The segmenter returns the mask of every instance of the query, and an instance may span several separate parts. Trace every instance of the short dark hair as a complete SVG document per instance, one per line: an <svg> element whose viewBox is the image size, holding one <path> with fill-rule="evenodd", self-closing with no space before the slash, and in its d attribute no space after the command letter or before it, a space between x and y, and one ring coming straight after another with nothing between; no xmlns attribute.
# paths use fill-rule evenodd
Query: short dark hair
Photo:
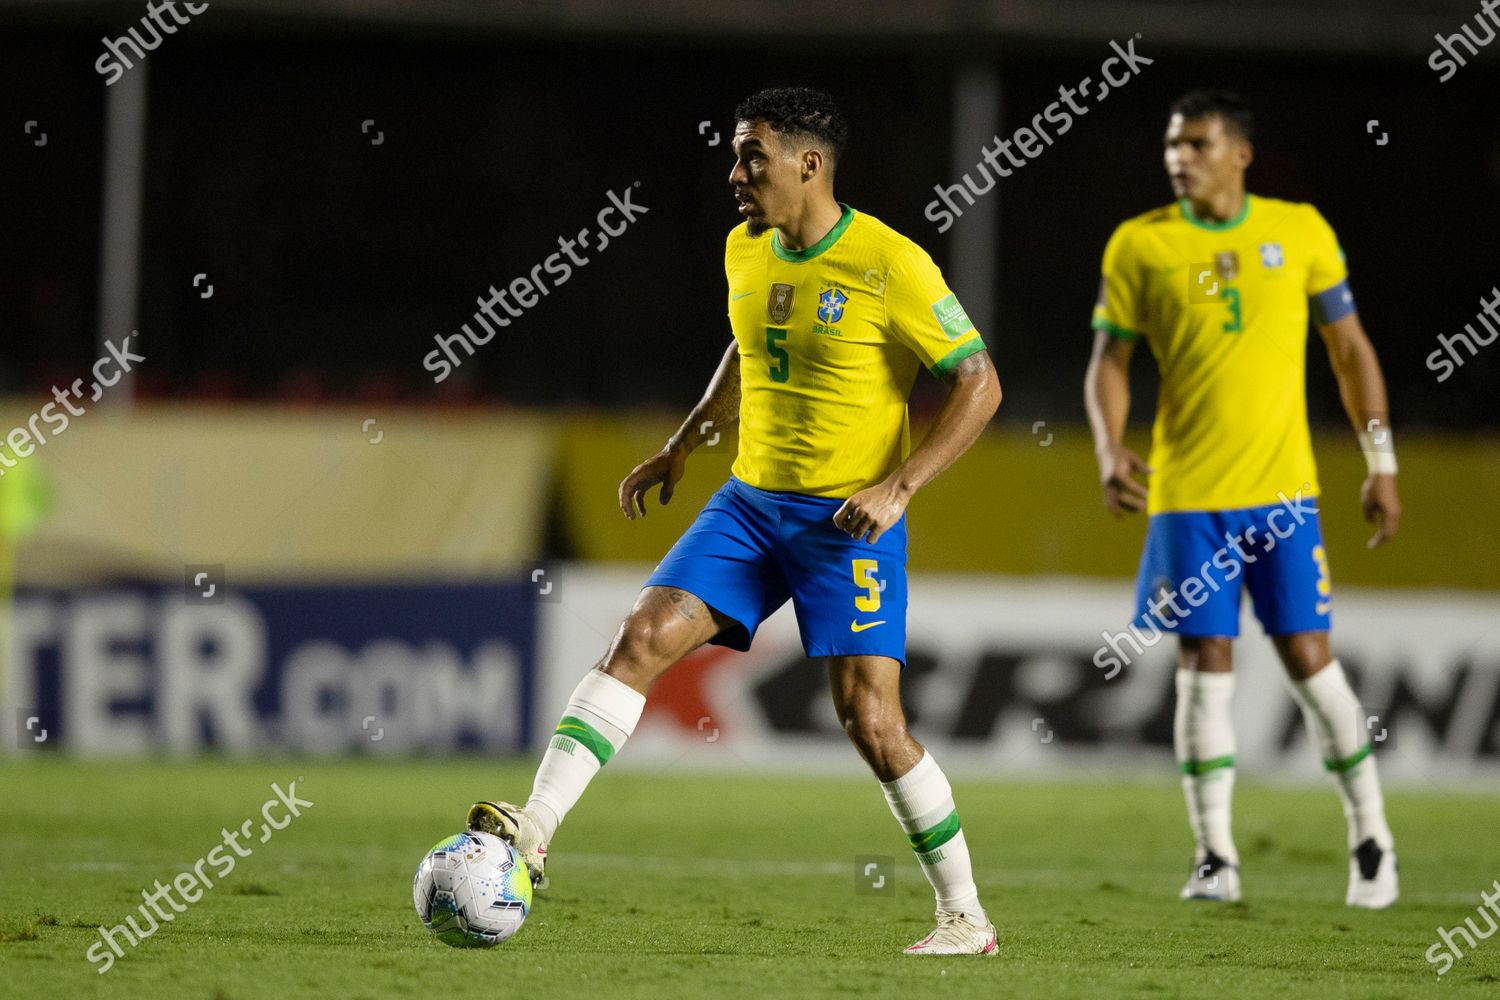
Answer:
<svg viewBox="0 0 1500 1000"><path fill-rule="evenodd" d="M842 158L848 139L848 124L842 113L831 97L825 93L805 87L764 89L743 100L736 109L736 121L763 122L780 135L810 138L823 149L835 165Z"/></svg>
<svg viewBox="0 0 1500 1000"><path fill-rule="evenodd" d="M1185 119L1199 119L1216 115L1222 118L1227 128L1237 133L1246 140L1253 140L1254 124L1252 112L1237 93L1223 90L1197 90L1189 93L1177 99L1171 107L1171 115L1180 115Z"/></svg>

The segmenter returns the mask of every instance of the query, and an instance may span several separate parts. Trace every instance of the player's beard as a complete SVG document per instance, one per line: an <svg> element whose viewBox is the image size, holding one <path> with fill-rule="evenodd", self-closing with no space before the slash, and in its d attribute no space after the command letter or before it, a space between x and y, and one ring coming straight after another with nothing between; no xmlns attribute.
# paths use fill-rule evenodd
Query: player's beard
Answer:
<svg viewBox="0 0 1500 1000"><path fill-rule="evenodd" d="M749 219L747 222L747 232L750 237L758 237L762 235L772 227L767 222L762 219Z"/></svg>

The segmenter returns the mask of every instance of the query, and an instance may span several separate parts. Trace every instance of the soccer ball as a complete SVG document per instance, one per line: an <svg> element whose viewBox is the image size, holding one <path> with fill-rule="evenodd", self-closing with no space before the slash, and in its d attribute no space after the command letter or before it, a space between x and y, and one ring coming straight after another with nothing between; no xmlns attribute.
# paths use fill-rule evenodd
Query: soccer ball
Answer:
<svg viewBox="0 0 1500 1000"><path fill-rule="evenodd" d="M511 845L492 834L469 831L444 839L432 848L417 869L413 884L414 905L421 922L443 943L456 947L491 947L508 939L519 930L531 909L532 887L526 866Z"/></svg>

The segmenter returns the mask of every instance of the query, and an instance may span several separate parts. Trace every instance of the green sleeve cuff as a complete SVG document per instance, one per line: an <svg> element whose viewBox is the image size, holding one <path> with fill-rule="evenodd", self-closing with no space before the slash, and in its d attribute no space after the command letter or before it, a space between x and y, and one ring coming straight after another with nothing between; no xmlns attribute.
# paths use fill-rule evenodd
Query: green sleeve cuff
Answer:
<svg viewBox="0 0 1500 1000"><path fill-rule="evenodd" d="M976 337L954 349L930 367L931 374L940 378L946 375L962 361L967 358L987 348L981 337Z"/></svg>
<svg viewBox="0 0 1500 1000"><path fill-rule="evenodd" d="M1092 320L1091 327L1095 330L1107 332L1110 336L1127 340L1136 340L1141 338L1141 333L1117 325L1100 317L1096 317Z"/></svg>

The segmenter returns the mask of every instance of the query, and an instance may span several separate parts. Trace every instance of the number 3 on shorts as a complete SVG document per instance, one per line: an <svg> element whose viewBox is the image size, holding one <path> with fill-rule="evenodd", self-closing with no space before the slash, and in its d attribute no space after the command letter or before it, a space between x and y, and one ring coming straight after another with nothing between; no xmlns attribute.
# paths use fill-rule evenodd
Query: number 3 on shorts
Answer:
<svg viewBox="0 0 1500 1000"><path fill-rule="evenodd" d="M851 566L853 579L857 587L864 589L867 593L855 597L854 602L856 609L861 612L874 612L880 609L880 584L875 580L875 575L878 571L878 561L871 559L854 559Z"/></svg>

